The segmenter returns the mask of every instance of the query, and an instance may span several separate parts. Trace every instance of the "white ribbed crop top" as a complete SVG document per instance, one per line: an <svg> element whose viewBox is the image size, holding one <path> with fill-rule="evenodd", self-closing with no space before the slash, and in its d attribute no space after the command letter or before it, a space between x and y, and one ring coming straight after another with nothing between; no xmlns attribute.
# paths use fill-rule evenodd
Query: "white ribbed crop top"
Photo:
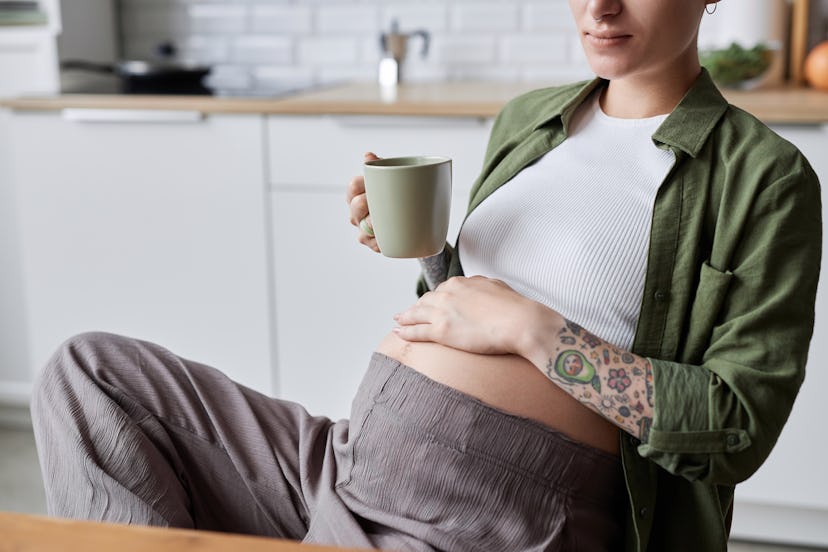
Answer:
<svg viewBox="0 0 828 552"><path fill-rule="evenodd" d="M650 137L668 115L639 119L619 119L604 114L595 93L576 113L566 140L486 198L467 218L459 235L459 252L465 276L481 275L503 280L521 294L546 305L603 339L627 351L632 346L639 315L646 271L651 221L656 193L676 160L673 152L657 148Z"/></svg>

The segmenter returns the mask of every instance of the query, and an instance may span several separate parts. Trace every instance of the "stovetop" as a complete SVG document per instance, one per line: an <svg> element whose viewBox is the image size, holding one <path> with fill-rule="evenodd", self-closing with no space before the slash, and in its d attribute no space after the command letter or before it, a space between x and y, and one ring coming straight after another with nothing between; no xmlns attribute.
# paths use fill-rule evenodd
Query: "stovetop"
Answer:
<svg viewBox="0 0 828 552"><path fill-rule="evenodd" d="M121 81L117 76L101 74L80 74L70 71L62 71L61 76L61 94L131 94L121 91ZM269 83L256 86L240 87L219 87L209 88L208 92L200 95L221 98L279 98L322 86L309 83L298 83L273 84ZM152 94L168 95L162 92Z"/></svg>

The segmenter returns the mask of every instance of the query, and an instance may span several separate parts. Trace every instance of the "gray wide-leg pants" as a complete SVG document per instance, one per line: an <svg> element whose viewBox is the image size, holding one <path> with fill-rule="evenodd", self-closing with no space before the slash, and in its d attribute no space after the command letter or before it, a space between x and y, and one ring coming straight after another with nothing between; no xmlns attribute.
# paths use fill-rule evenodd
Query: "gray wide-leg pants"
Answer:
<svg viewBox="0 0 828 552"><path fill-rule="evenodd" d="M506 414L375 352L353 404L350 421L309 415L299 404L266 396L234 382L214 368L179 357L156 344L106 333L83 333L64 342L36 379L31 410L50 516L243 533L354 547L420 551L611 550L619 543L625 494L619 459L579 443L530 420Z"/></svg>

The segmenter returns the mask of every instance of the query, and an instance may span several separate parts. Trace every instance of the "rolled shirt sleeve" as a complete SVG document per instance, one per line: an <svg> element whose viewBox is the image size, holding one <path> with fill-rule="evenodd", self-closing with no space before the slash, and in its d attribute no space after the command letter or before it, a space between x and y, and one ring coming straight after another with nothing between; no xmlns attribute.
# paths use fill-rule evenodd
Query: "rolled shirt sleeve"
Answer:
<svg viewBox="0 0 828 552"><path fill-rule="evenodd" d="M690 321L710 325L708 344L698 365L652 358L655 411L649 439L638 447L638 453L676 475L713 484L734 485L750 477L769 455L786 421L803 380L814 321L814 307L821 260L822 234L820 185L810 166L802 159L800 169L774 181L757 194L741 231L730 269L703 264L694 309L704 311ZM706 334L692 327L688 330L695 335Z"/></svg>

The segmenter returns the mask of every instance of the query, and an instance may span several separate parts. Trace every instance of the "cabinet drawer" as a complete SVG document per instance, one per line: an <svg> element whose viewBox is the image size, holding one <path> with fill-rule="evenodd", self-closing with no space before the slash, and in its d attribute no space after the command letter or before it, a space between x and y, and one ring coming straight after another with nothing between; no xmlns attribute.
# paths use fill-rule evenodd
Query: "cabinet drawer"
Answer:
<svg viewBox="0 0 828 552"><path fill-rule="evenodd" d="M268 145L271 183L274 187L295 186L335 188L344 190L351 175L361 174L363 154L367 151L373 151L383 157L425 154L449 156L453 159L455 189L468 191L481 168L492 120L475 118L380 116L272 116L268 118Z"/></svg>

